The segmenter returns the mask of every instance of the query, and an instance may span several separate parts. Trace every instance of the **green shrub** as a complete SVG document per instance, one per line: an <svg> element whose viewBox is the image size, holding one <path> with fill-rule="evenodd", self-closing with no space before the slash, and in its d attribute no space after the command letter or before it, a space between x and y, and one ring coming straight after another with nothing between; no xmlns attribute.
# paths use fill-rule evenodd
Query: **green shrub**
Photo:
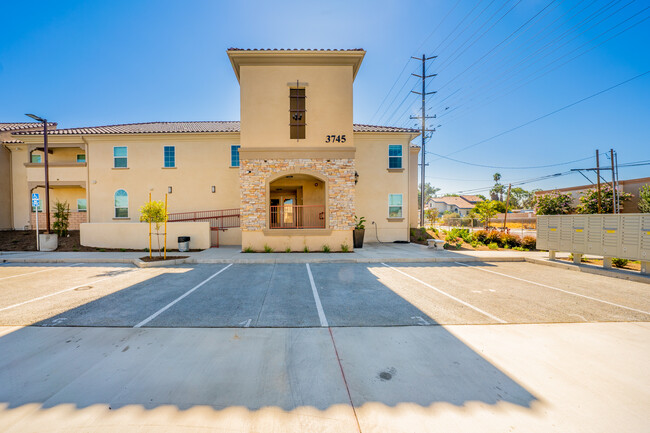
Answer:
<svg viewBox="0 0 650 433"><path fill-rule="evenodd" d="M344 252L348 252L349 250L349 246L346 244L342 244L341 247L341 251Z"/></svg>
<svg viewBox="0 0 650 433"><path fill-rule="evenodd" d="M532 236L524 236L521 243L521 246L527 249L531 250L535 250L536 248L536 238Z"/></svg>
<svg viewBox="0 0 650 433"><path fill-rule="evenodd" d="M245 253L252 253L253 251L252 247L251 246L247 246L243 251Z"/></svg>
<svg viewBox="0 0 650 433"><path fill-rule="evenodd" d="M58 199L55 204L54 221L52 225L54 232L60 237L66 237L68 232L70 211L67 201L61 203Z"/></svg>
<svg viewBox="0 0 650 433"><path fill-rule="evenodd" d="M329 253L330 251L330 247L326 244L325 243L322 247L322 251L325 253Z"/></svg>
<svg viewBox="0 0 650 433"><path fill-rule="evenodd" d="M292 248L288 247L285 249L285 253L291 253L291 249Z"/></svg>
<svg viewBox="0 0 650 433"><path fill-rule="evenodd" d="M310 251L308 246L305 246L303 250L304 253L309 253Z"/></svg>
<svg viewBox="0 0 650 433"><path fill-rule="evenodd" d="M512 248L513 250L522 251L529 251L528 249L518 246Z"/></svg>
<svg viewBox="0 0 650 433"><path fill-rule="evenodd" d="M411 237L415 237L416 235L415 229L411 228L410 231L410 235Z"/></svg>
<svg viewBox="0 0 650 433"><path fill-rule="evenodd" d="M269 253L273 252L273 248L272 248L267 244L265 244L264 247L264 251L265 253Z"/></svg>
<svg viewBox="0 0 650 433"><path fill-rule="evenodd" d="M460 249L462 246L463 242L461 241L456 244L456 249Z"/></svg>
<svg viewBox="0 0 650 433"><path fill-rule="evenodd" d="M618 268L623 268L627 265L629 261L628 259L616 258L612 258L612 265Z"/></svg>
<svg viewBox="0 0 650 433"><path fill-rule="evenodd" d="M522 245L522 241L520 237L516 235L507 233L503 233L501 239L502 244L504 247L506 246L510 248L515 247L519 247Z"/></svg>
<svg viewBox="0 0 650 433"><path fill-rule="evenodd" d="M481 243L485 243L489 232L485 230L479 230L474 232L473 236L475 240Z"/></svg>
<svg viewBox="0 0 650 433"><path fill-rule="evenodd" d="M494 242L488 244L488 248L494 250L498 249L498 244Z"/></svg>
<svg viewBox="0 0 650 433"><path fill-rule="evenodd" d="M475 240L470 243L470 244L473 248L477 248L479 244L480 243L476 240Z"/></svg>

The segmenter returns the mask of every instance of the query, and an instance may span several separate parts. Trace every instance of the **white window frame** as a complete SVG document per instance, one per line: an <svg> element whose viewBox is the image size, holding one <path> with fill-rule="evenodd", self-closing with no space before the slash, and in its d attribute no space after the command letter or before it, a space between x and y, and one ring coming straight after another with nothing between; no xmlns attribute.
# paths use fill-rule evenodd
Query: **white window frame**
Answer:
<svg viewBox="0 0 650 433"><path fill-rule="evenodd" d="M114 205L114 210L113 217L116 219L128 219L129 217L129 199L128 192L123 188L118 188L114 193L113 197ZM120 207L118 208L116 205L116 201L117 193L120 191L124 191L126 194L126 207ZM117 209L122 209L126 209L126 216L117 216Z"/></svg>
<svg viewBox="0 0 650 433"><path fill-rule="evenodd" d="M401 193L389 193L388 196L388 217L389 219L402 218L404 217L403 206L403 194ZM399 195L401 199L401 204L399 205L391 205L391 196L396 196ZM391 216L391 207L398 207L400 208L400 212L399 216Z"/></svg>
<svg viewBox="0 0 650 433"><path fill-rule="evenodd" d="M403 146L398 144L389 144L388 147L388 169L394 169L398 170L404 168L403 161ZM400 155L398 156L391 156L390 154L390 150L392 146L401 148L400 149ZM400 161L399 167L391 167L390 163L391 159L396 159L399 158L399 163Z"/></svg>
<svg viewBox="0 0 650 433"><path fill-rule="evenodd" d="M164 146L163 147L163 168L176 168L176 157L175 146L173 145L166 145ZM172 148L173 150L173 165L169 166L166 165L165 152L166 148Z"/></svg>
<svg viewBox="0 0 650 433"><path fill-rule="evenodd" d="M124 168L128 168L128 146L113 146L113 168L121 169ZM126 159L126 166L124 167L117 167L116 164L116 159L118 158L122 158ZM117 149L118 148L122 148L126 149L126 156L115 156L115 149Z"/></svg>

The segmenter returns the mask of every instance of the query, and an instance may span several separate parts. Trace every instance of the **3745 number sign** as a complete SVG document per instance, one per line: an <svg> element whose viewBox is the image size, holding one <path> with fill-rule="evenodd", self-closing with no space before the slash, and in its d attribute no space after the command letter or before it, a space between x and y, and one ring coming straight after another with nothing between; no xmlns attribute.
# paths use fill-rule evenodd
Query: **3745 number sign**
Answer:
<svg viewBox="0 0 650 433"><path fill-rule="evenodd" d="M344 134L342 135L327 135L326 138L325 143L334 143L332 142L345 143L346 141L346 135Z"/></svg>

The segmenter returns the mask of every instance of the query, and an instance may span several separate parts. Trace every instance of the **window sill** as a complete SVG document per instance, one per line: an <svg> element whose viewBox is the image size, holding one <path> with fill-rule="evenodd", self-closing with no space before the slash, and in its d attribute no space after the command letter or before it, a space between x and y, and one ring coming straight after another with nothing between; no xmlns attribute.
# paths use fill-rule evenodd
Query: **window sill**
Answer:
<svg viewBox="0 0 650 433"><path fill-rule="evenodd" d="M130 168L128 167L112 167L113 170L127 170Z"/></svg>
<svg viewBox="0 0 650 433"><path fill-rule="evenodd" d="M404 170L404 168L387 168L387 171L390 172L403 172Z"/></svg>
<svg viewBox="0 0 650 433"><path fill-rule="evenodd" d="M163 169L177 169L177 167L160 167Z"/></svg>
<svg viewBox="0 0 650 433"><path fill-rule="evenodd" d="M234 169L238 169L241 167L239 166L229 166L229 168Z"/></svg>
<svg viewBox="0 0 650 433"><path fill-rule="evenodd" d="M131 218L129 217L116 217L111 219L115 220L131 220Z"/></svg>
<svg viewBox="0 0 650 433"><path fill-rule="evenodd" d="M404 221L404 218L402 217L388 217L387 220L389 222L400 222Z"/></svg>

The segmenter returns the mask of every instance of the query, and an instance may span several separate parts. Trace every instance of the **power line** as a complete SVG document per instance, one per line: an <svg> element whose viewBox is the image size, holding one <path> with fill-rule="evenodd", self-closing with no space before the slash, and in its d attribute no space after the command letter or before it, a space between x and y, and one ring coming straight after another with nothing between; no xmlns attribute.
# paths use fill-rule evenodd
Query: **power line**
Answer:
<svg viewBox="0 0 650 433"><path fill-rule="evenodd" d="M447 156L455 154L487 142L524 127L562 111L600 95L630 82L646 75L650 72L650 70L642 73L589 96L567 105L515 127L502 132L493 136L457 150L446 155L441 155L435 154L440 158L452 160L458 162L463 162L449 158Z"/></svg>
<svg viewBox="0 0 650 433"><path fill-rule="evenodd" d="M450 158L431 152L427 152L427 153L455 162L467 165L478 167L497 169L509 169L513 170L526 169L532 169L547 168L559 166L566 165L587 160L592 158L591 156L589 157L579 159L565 162L546 165L534 166L499 166L479 164L467 162L452 158Z"/></svg>

